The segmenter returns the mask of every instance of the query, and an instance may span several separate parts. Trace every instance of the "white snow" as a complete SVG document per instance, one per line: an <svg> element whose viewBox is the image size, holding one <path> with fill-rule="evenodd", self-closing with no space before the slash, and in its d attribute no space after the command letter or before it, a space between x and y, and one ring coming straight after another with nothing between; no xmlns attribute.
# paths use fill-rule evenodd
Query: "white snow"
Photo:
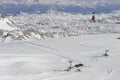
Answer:
<svg viewBox="0 0 120 80"><path fill-rule="evenodd" d="M11 28L9 24L13 24L6 18L2 19L4 18L0 18L0 29L7 30L14 30L14 28L12 26Z"/></svg>
<svg viewBox="0 0 120 80"><path fill-rule="evenodd" d="M83 35L74 37L70 37L55 39L38 40L34 41L15 42L3 43L0 44L0 80L119 80L120 78L119 74L120 72L120 61L119 63L120 57L120 53L119 55L120 49L120 38L119 40L120 34L100 34L98 35ZM83 71L77 73L75 68L74 68L70 71L63 71L69 67L69 62L68 64L69 59L73 61L72 65L74 65L80 63L84 64L86 66L79 68ZM110 55L107 57L102 56L105 52L105 50L109 50L108 54Z"/></svg>
<svg viewBox="0 0 120 80"><path fill-rule="evenodd" d="M116 11L109 13L103 14L105 13L99 14L95 14L96 18L96 22L93 23L91 20L92 14L84 14L78 13L80 14L75 14L60 12L51 10L47 12L49 13L37 14L33 14L21 13L20 15L14 16L9 16L8 19L13 23L15 23L11 25L18 30L14 31L16 30L9 32L12 34L12 38L16 40L23 40L38 39L55 38L71 36L76 36L84 34L94 34L111 33L120 33L120 11Z"/></svg>

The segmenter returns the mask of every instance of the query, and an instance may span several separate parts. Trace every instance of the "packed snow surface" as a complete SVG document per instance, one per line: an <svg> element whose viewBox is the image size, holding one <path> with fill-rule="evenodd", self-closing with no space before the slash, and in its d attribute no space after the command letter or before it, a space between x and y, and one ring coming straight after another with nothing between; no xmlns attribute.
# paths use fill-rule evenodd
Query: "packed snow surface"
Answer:
<svg viewBox="0 0 120 80"><path fill-rule="evenodd" d="M55 39L38 40L34 41L16 42L11 42L1 43L0 46L0 80L119 80L120 78L119 73L120 75L120 61L119 63L120 57L120 53L119 55L120 49L120 34L102 34L100 35L83 35L74 37L70 37ZM70 71L65 71L69 66L69 65L68 61L72 61L72 67L76 64L80 63L84 64L84 66L80 68L80 72L75 68L74 68ZM103 56L105 52L105 50L109 50L108 53L108 57Z"/></svg>

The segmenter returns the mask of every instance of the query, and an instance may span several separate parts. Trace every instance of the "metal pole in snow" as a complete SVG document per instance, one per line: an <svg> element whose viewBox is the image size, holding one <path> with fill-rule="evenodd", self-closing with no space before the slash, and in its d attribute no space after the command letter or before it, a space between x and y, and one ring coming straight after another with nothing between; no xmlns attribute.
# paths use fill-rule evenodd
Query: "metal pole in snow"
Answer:
<svg viewBox="0 0 120 80"><path fill-rule="evenodd" d="M107 58L109 50L105 50L105 55Z"/></svg>
<svg viewBox="0 0 120 80"><path fill-rule="evenodd" d="M69 68L71 71L72 67L72 61L68 61L70 65Z"/></svg>
<svg viewBox="0 0 120 80"><path fill-rule="evenodd" d="M107 54L109 50L105 50L106 54Z"/></svg>

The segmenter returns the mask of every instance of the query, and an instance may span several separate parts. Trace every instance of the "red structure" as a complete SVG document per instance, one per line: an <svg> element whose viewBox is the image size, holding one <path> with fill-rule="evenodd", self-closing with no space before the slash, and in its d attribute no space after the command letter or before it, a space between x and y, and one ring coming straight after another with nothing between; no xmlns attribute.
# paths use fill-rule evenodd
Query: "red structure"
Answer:
<svg viewBox="0 0 120 80"><path fill-rule="evenodd" d="M94 22L96 21L95 12L91 13L94 15L91 17L91 21Z"/></svg>
<svg viewBox="0 0 120 80"><path fill-rule="evenodd" d="M96 20L95 15L93 15L91 19L93 22Z"/></svg>
<svg viewBox="0 0 120 80"><path fill-rule="evenodd" d="M91 19L91 20L95 21L95 15L93 15Z"/></svg>

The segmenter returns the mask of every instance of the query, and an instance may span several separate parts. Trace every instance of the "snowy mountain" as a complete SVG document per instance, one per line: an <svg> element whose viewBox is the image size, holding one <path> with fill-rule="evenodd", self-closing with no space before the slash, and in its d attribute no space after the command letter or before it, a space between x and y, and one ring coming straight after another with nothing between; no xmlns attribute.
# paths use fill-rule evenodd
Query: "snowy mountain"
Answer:
<svg viewBox="0 0 120 80"><path fill-rule="evenodd" d="M114 0L108 1L110 0L0 0L0 15L0 80L120 80L119 72L120 74L120 53L119 55L120 47L120 7L120 1ZM90 20L93 15L95 16L95 20ZM90 14L94 11L96 14ZM4 16L8 14L10 16Z"/></svg>
<svg viewBox="0 0 120 80"><path fill-rule="evenodd" d="M16 42L4 43L0 44L0 80L82 80L119 80L120 78L119 74L120 72L120 61L119 63L120 57L120 53L119 55L120 47L120 34L102 34L98 35L84 35L75 37L71 37L55 39L48 39L44 40L20 42ZM67 71L70 67L68 61L72 61L71 70ZM76 64L80 64L80 63L84 65L80 67L75 67ZM109 55L108 57L104 56L106 50L110 50L106 53Z"/></svg>
<svg viewBox="0 0 120 80"><path fill-rule="evenodd" d="M97 13L108 13L115 10L120 10L120 1L118 0L110 0L112 1L106 0L0 0L0 12L6 15L16 15L22 13L20 12L35 13L45 13L49 10L51 9L63 12L74 13L90 13L94 11Z"/></svg>
<svg viewBox="0 0 120 80"><path fill-rule="evenodd" d="M120 2L120 1L116 0L110 0L112 1L106 0L48 0L50 1L46 0L42 0L39 2L43 4L47 4L60 5L67 5L65 6L71 5L75 5L73 6L77 5L75 6L88 7L96 7L97 5L101 6L105 6L106 4L119 4ZM113 2L114 2L115 3L113 3Z"/></svg>
<svg viewBox="0 0 120 80"><path fill-rule="evenodd" d="M10 25L14 27L14 30L8 32L10 33L13 40L25 40L38 39L55 38L65 37L72 36L77 36L85 34L95 34L112 33L120 33L120 12L118 11L107 14L96 14L96 22L92 22L91 19L92 14L73 14L54 11L50 11L46 14L33 14L21 13L20 15L16 16L11 16L7 17L10 22L13 23Z"/></svg>
<svg viewBox="0 0 120 80"><path fill-rule="evenodd" d="M91 19L92 14L73 14L61 12L54 11L50 11L46 14L33 14L21 13L20 15L16 16L10 16L0 20L1 24L0 25L1 37L4 32L9 32L10 36L13 40L28 40L41 39L52 38L56 38L72 36L77 36L85 34L95 34L112 33L120 33L120 13L119 11L115 11L111 13L103 14L96 14L96 22L92 22Z"/></svg>
<svg viewBox="0 0 120 80"><path fill-rule="evenodd" d="M120 2L120 1L116 0L110 0L112 1L106 0L83 0L85 1L81 0L11 0L13 1L9 0L3 0L5 1L1 0L0 1L0 2L6 4L10 3L15 4L25 4L29 5L34 4L43 4L52 5L50 4L55 5L67 5L65 6L70 5L74 5L83 6L81 7L90 6L88 7L92 6L95 6L100 5L105 6L107 4L119 4Z"/></svg>
<svg viewBox="0 0 120 80"><path fill-rule="evenodd" d="M0 29L5 30L10 30L8 31L13 30L15 29L9 25L13 25L12 24L7 18L2 19L1 17L0 22Z"/></svg>
<svg viewBox="0 0 120 80"><path fill-rule="evenodd" d="M1 14L0 15L0 36L2 36L5 32L12 31L16 29L13 25L13 23L7 18Z"/></svg>

